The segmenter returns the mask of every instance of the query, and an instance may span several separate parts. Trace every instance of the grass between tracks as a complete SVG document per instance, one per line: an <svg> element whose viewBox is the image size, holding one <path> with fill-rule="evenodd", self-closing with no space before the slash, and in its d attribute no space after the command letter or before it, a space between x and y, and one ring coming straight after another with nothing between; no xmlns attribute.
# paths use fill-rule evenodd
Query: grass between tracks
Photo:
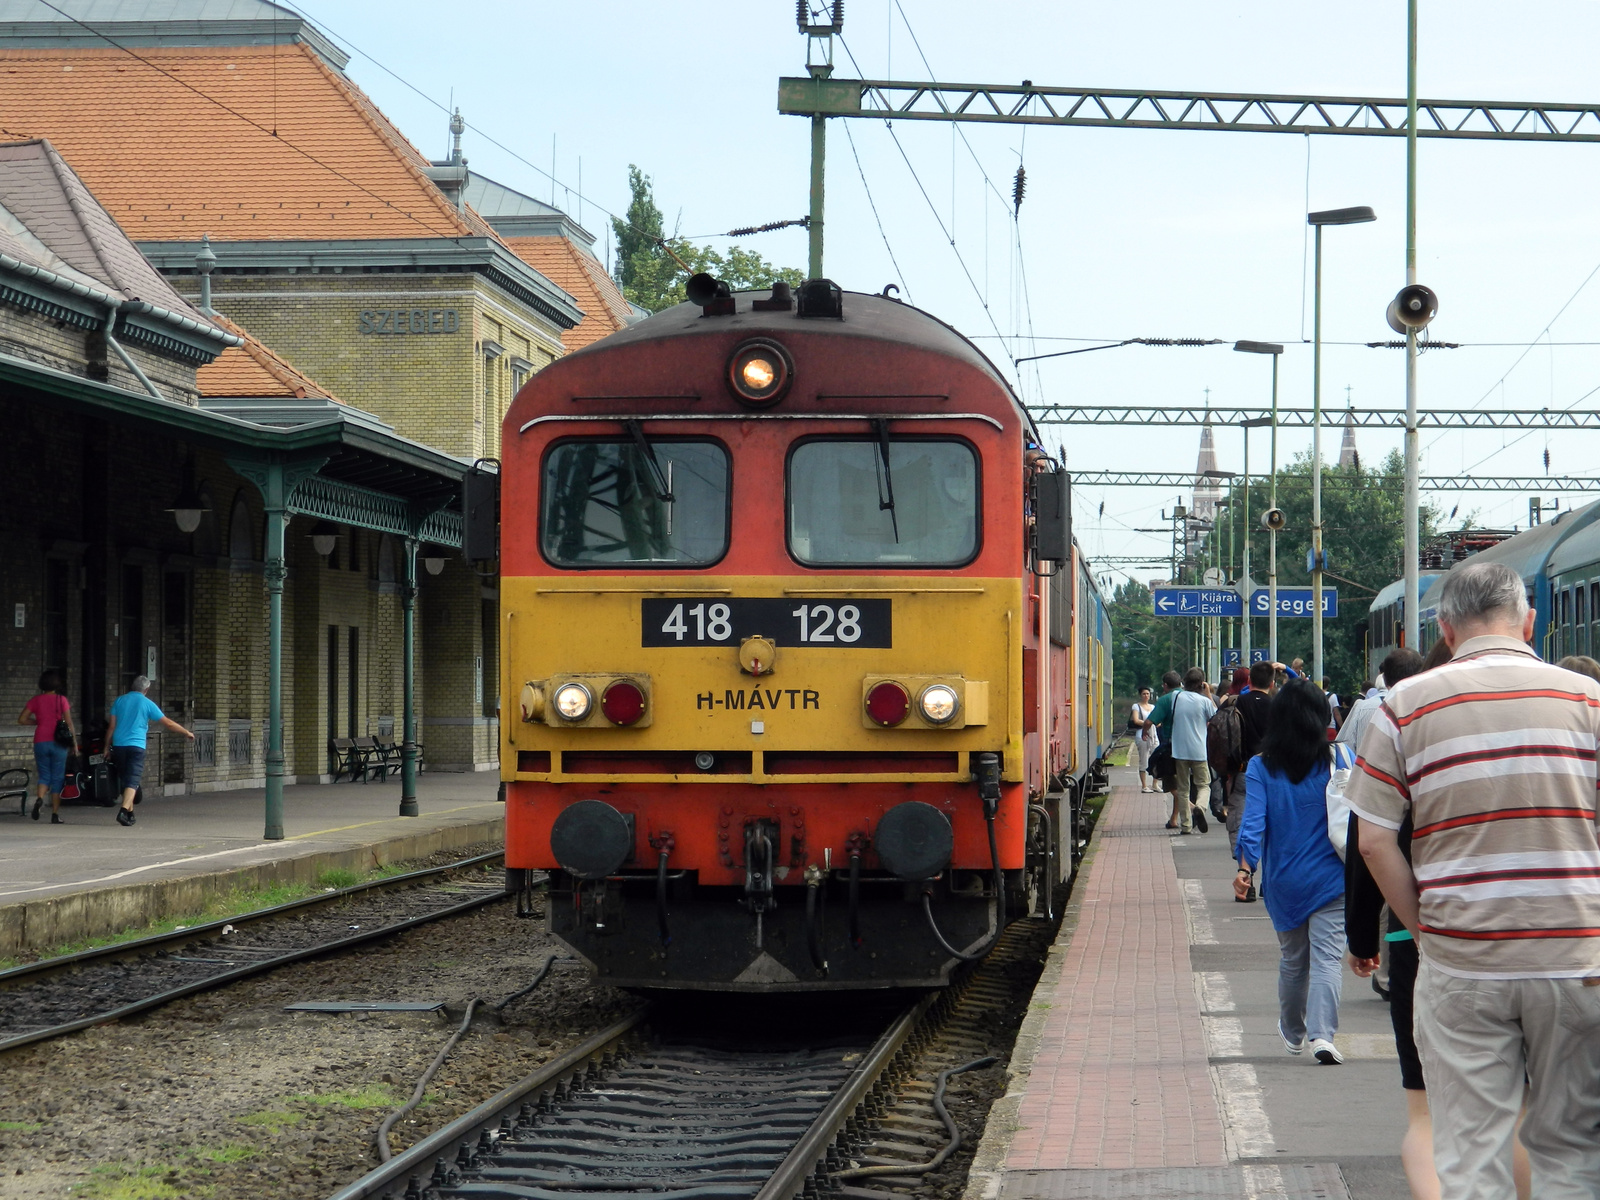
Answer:
<svg viewBox="0 0 1600 1200"><path fill-rule="evenodd" d="M208 1164L232 1164L258 1157L260 1150L237 1143L224 1144L184 1153L184 1161L173 1163L124 1163L102 1164L91 1168L88 1180L72 1188L72 1194L85 1200L186 1200L213 1195L215 1188L206 1182L211 1174Z"/></svg>
<svg viewBox="0 0 1600 1200"><path fill-rule="evenodd" d="M0 957L0 970L32 962L167 933L284 904L323 892L407 873L416 867L400 864L390 864L362 873L346 869L333 869L323 872L315 884L274 884L260 889L239 889L215 896L202 911L170 916L148 924L123 930L117 933L58 946L31 957Z"/></svg>

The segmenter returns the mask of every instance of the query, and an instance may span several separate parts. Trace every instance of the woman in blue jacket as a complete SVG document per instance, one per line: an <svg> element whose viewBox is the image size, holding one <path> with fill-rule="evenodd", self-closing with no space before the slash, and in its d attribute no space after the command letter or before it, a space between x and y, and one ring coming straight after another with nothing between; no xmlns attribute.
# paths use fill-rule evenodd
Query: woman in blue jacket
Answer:
<svg viewBox="0 0 1600 1200"><path fill-rule="evenodd" d="M1326 733L1330 714L1326 695L1308 680L1296 679L1284 684L1273 701L1269 726L1258 755L1248 763L1246 789L1251 801L1245 811L1238 835L1239 871L1233 883L1236 895L1244 895L1256 866L1264 868L1262 896L1280 942L1279 994L1280 1008L1279 1031L1289 1054L1301 1055L1308 1040L1315 1059L1327 1066L1344 1061L1335 1045L1345 943L1344 908L1344 867L1327 834L1326 786L1330 776L1330 756Z"/></svg>

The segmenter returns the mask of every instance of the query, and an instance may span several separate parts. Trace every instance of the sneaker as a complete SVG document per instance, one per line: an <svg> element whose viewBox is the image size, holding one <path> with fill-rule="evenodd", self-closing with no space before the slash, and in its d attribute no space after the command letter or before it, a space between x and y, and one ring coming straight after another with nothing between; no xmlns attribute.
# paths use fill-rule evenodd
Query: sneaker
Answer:
<svg viewBox="0 0 1600 1200"><path fill-rule="evenodd" d="M59 813L52 813L51 820L51 824L65 824Z"/></svg>
<svg viewBox="0 0 1600 1200"><path fill-rule="evenodd" d="M1390 990L1382 984L1377 976L1373 975L1370 981L1372 990L1383 1000L1387 1002L1390 1000Z"/></svg>
<svg viewBox="0 0 1600 1200"><path fill-rule="evenodd" d="M1288 1053L1297 1056L1303 1052L1304 1048L1304 1040L1297 1042L1292 1042L1284 1032L1280 1019L1278 1026L1278 1031Z"/></svg>
<svg viewBox="0 0 1600 1200"><path fill-rule="evenodd" d="M32 807L31 815L32 819L36 821L40 819L42 804L42 798L36 798Z"/></svg>
<svg viewBox="0 0 1600 1200"><path fill-rule="evenodd" d="M1248 886L1245 901L1248 902L1254 902L1258 899L1257 890L1253 882Z"/></svg>
<svg viewBox="0 0 1600 1200"><path fill-rule="evenodd" d="M1316 1039L1311 1042L1311 1048L1314 1056L1321 1065L1336 1065L1344 1063L1344 1058L1332 1042L1324 1039Z"/></svg>
<svg viewBox="0 0 1600 1200"><path fill-rule="evenodd" d="M134 824L136 818L131 810L119 808L116 819L120 825L126 826L130 826Z"/></svg>

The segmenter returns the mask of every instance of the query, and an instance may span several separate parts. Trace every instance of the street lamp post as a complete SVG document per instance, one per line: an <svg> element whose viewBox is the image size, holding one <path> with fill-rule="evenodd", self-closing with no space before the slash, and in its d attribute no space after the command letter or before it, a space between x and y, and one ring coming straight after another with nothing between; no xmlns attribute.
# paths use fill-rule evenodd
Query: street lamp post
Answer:
<svg viewBox="0 0 1600 1200"><path fill-rule="evenodd" d="M1315 228L1314 273L1313 455L1312 520L1312 567L1311 576L1313 661L1312 678L1319 686L1324 676L1322 589L1325 561L1321 508L1322 461L1320 450L1321 428L1321 317L1322 233L1324 226L1366 223L1376 220L1374 210L1366 205L1309 213L1306 221Z"/></svg>
<svg viewBox="0 0 1600 1200"><path fill-rule="evenodd" d="M1250 574L1250 482L1249 459L1249 429L1270 423L1270 418L1254 418L1242 421L1244 463L1242 500L1244 509L1241 522L1243 535L1241 569L1241 582L1244 593L1244 617L1242 623L1241 662L1248 669L1251 664L1251 653L1254 633L1251 607L1254 591L1254 584Z"/></svg>
<svg viewBox="0 0 1600 1200"><path fill-rule="evenodd" d="M1276 512L1278 408L1278 361L1284 349L1283 345L1244 340L1235 342L1234 349L1239 352L1271 355L1272 361L1271 414L1269 418L1249 420L1243 423L1248 427L1265 423L1270 426L1270 466L1269 513ZM1269 661L1278 661L1277 621L1278 617L1276 527L1269 527L1269 608L1268 621ZM1245 555L1245 575L1248 576L1248 557L1249 549L1247 532ZM1246 519L1248 527L1248 491L1246 497ZM1248 434L1246 434L1246 455L1248 451ZM1246 463L1247 488L1248 490L1248 467Z"/></svg>

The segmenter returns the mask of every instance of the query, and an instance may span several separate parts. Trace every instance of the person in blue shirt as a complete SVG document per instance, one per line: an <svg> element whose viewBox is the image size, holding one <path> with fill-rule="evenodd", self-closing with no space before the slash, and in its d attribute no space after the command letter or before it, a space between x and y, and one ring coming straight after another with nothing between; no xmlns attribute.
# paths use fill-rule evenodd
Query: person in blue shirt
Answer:
<svg viewBox="0 0 1600 1200"><path fill-rule="evenodd" d="M142 674L133 680L130 690L112 702L107 737L113 766L119 778L122 790L121 806L117 815L118 823L129 827L135 823L134 799L142 781L149 726L154 723L193 740L194 734L166 716L147 696L152 681Z"/></svg>
<svg viewBox="0 0 1600 1200"><path fill-rule="evenodd" d="M1236 896L1244 897L1256 866L1264 867L1262 896L1280 942L1279 995L1279 1032L1289 1054L1301 1054L1308 1039L1315 1058L1326 1066L1344 1062L1333 1041L1337 1031L1345 941L1344 866L1328 836L1326 794L1332 764L1326 736L1330 708L1322 690L1306 679L1294 679L1282 686L1273 701L1259 753L1248 764L1246 788L1249 799L1240 824L1237 845L1239 868L1233 884Z"/></svg>

